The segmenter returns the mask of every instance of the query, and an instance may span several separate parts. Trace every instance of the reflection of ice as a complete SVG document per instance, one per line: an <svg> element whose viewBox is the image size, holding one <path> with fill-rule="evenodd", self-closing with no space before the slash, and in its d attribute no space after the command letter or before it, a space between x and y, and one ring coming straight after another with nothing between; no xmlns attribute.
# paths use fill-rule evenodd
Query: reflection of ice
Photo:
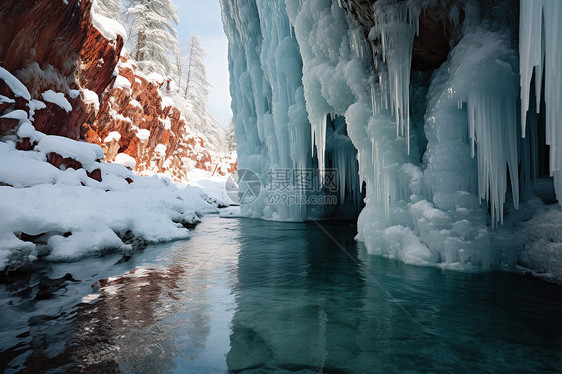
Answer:
<svg viewBox="0 0 562 374"><path fill-rule="evenodd" d="M319 231L299 232L300 225L268 223L268 247L257 251L253 240L243 240L239 260L238 282L235 293L237 308L232 324L231 349L227 357L228 368L233 372L250 368L272 368L292 370L315 370L341 368L351 365L360 351L356 338L364 316L362 312L364 297L363 283L360 268L348 259L343 252L334 252L333 243ZM246 224L255 226L254 222Z"/></svg>

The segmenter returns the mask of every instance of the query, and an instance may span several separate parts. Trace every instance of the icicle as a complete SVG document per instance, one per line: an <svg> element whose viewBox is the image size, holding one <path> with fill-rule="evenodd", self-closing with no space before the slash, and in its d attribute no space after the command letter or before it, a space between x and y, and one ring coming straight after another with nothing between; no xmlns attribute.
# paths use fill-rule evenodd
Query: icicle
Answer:
<svg viewBox="0 0 562 374"><path fill-rule="evenodd" d="M491 211L492 227L498 221L503 224L503 208L507 186L506 163L508 168L511 182L514 205L518 209L519 201L518 162L517 149L517 127L513 125L516 121L515 110L516 112L515 100L509 96L500 96L496 93L482 92L472 92L468 98L468 112L469 134L473 148L475 143L477 147L478 171L478 189L480 198L489 201L491 205Z"/></svg>
<svg viewBox="0 0 562 374"><path fill-rule="evenodd" d="M312 149L316 151L316 155L318 160L318 168L320 171L319 175L320 183L321 185L324 181L325 159L326 137L326 129L328 117L331 114L325 114L316 119L311 122L311 129Z"/></svg>
<svg viewBox="0 0 562 374"><path fill-rule="evenodd" d="M533 69L535 73L537 108L539 111L543 72L545 84L544 95L546 110L546 142L550 147L550 173L554 180L554 184L559 202L562 206L562 153L559 148L562 141L562 128L559 124L562 114L562 63L562 30L562 2L555 0L522 0L520 11L520 57L522 129L522 134L525 135L526 114L529 109L530 87Z"/></svg>
<svg viewBox="0 0 562 374"><path fill-rule="evenodd" d="M395 117L397 136L405 136L407 140L408 155L410 151L409 128L409 90L412 50L414 35L419 33L419 16L421 9L415 6L412 2L400 3L376 2L374 8L375 26L380 33L383 61L387 63L389 77L390 105Z"/></svg>

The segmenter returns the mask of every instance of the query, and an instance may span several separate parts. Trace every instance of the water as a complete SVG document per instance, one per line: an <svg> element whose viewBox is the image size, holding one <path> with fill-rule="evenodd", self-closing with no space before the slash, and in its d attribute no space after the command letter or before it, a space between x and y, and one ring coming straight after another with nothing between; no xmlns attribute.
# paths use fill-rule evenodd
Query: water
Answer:
<svg viewBox="0 0 562 374"><path fill-rule="evenodd" d="M353 240L355 227L348 224L325 223L326 230L346 249L347 253L315 224L289 224L207 216L195 230L192 240L150 247L128 259L115 255L88 259L75 263L37 263L32 274L13 277L0 286L0 366L7 372L35 372L256 373L278 372L285 373L503 372L507 373L562 372L562 287L521 275L502 272L470 274L413 266L365 254L364 249Z"/></svg>

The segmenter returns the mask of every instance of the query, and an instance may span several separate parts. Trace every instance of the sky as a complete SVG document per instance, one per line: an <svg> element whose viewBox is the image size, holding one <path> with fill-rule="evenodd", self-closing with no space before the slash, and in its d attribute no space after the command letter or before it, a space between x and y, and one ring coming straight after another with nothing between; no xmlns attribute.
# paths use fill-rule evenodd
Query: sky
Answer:
<svg viewBox="0 0 562 374"><path fill-rule="evenodd" d="M180 10L178 14L180 21L178 28L178 37L182 51L187 51L189 39L193 32L197 31L201 39L201 43L207 52L206 62L209 81L213 84L209 94L209 112L216 118L220 125L226 128L232 115L230 107L229 78L227 56L227 40L223 30L219 0L173 0L173 2Z"/></svg>

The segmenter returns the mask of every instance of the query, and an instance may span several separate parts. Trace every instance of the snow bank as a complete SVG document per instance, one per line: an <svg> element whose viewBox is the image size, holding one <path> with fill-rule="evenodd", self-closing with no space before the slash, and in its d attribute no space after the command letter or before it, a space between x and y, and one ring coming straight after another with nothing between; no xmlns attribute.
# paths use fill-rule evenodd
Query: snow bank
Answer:
<svg viewBox="0 0 562 374"><path fill-rule="evenodd" d="M26 157L19 157L0 153L2 157L0 164L0 182L19 188L28 187L39 184L51 184L55 182L59 174L59 170L50 164L42 161Z"/></svg>
<svg viewBox="0 0 562 374"><path fill-rule="evenodd" d="M125 77L120 75L116 77L113 87L116 88L123 89L127 89L127 90L131 89L131 82Z"/></svg>
<svg viewBox="0 0 562 374"><path fill-rule="evenodd" d="M108 134L108 136L104 139L104 143L106 143L114 141L119 142L120 138L121 140L121 135L120 133L116 131L113 131Z"/></svg>
<svg viewBox="0 0 562 374"><path fill-rule="evenodd" d="M10 112L0 117L1 118L17 119L20 125L24 123L25 123L29 122L27 114L24 110L19 109Z"/></svg>
<svg viewBox="0 0 562 374"><path fill-rule="evenodd" d="M196 223L202 213L217 211L215 202L198 187L185 186L179 187L158 176L146 177L135 175L124 166L118 164L96 163L102 173L102 182L98 182L86 176L85 170L60 170L45 162L44 149L51 150L86 161L99 156L97 148L90 144L71 141L72 145L55 137L48 136L39 151L17 151L13 143L0 142L0 182L8 185L0 185L0 211L2 215L0 222L0 271L9 265L20 266L39 258L54 261L68 261L116 250L129 252L139 245L186 238L191 236L182 224ZM37 240L29 241L24 234L38 236ZM124 178L135 179L130 185Z"/></svg>
<svg viewBox="0 0 562 374"><path fill-rule="evenodd" d="M150 130L146 129L139 129L136 134L136 135L141 141L145 141L149 139L150 135Z"/></svg>
<svg viewBox="0 0 562 374"><path fill-rule="evenodd" d="M59 136L50 135L45 137L38 143L38 149L45 154L56 153L66 158L71 158L81 163L86 170L91 171L95 168L95 161L103 159L104 156L103 151L99 145L89 143L74 141L74 140Z"/></svg>
<svg viewBox="0 0 562 374"><path fill-rule="evenodd" d="M93 105L96 112L99 110L100 104L98 94L93 91L87 89L83 89L81 92L82 94L82 98L83 102L87 105Z"/></svg>

